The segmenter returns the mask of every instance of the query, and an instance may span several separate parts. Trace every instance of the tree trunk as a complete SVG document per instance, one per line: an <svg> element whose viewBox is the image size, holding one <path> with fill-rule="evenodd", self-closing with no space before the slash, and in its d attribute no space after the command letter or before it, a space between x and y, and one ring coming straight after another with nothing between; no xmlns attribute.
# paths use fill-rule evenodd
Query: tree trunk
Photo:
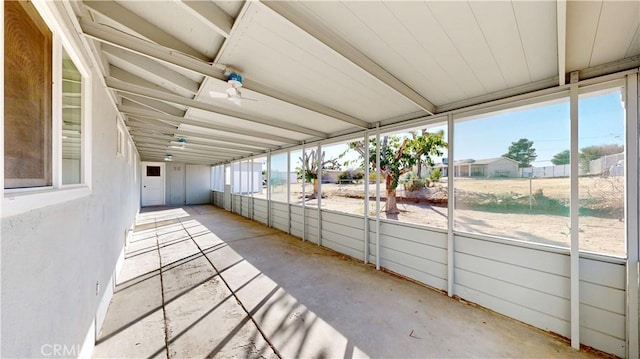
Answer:
<svg viewBox="0 0 640 359"><path fill-rule="evenodd" d="M393 176L390 172L386 177L386 192L387 196L386 205L386 214L398 214L399 212L396 201L396 189L391 189L391 185L393 181Z"/></svg>
<svg viewBox="0 0 640 359"><path fill-rule="evenodd" d="M318 194L319 180L317 179L313 179L312 184L313 182L313 190L312 194L307 196L307 199L314 199L318 198Z"/></svg>
<svg viewBox="0 0 640 359"><path fill-rule="evenodd" d="M396 197L396 190L387 190L386 211L387 214L396 214L400 213L397 206Z"/></svg>

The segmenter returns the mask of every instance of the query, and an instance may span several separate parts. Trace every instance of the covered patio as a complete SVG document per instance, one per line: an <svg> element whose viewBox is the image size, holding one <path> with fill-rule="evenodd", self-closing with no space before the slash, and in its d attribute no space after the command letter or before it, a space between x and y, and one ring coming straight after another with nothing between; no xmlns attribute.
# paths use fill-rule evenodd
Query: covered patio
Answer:
<svg viewBox="0 0 640 359"><path fill-rule="evenodd" d="M572 351L567 341L495 313L447 296L443 293L384 272L350 258L218 208L204 205L174 208L161 207L147 208L139 215L113 299L93 353L93 357L262 357L266 358L441 357L544 357L583 358L600 357L595 351Z"/></svg>

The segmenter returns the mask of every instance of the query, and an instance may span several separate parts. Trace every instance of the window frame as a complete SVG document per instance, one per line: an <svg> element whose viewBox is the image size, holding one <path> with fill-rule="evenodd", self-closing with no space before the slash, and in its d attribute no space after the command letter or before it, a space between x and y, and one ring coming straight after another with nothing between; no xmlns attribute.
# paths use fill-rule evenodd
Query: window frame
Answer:
<svg viewBox="0 0 640 359"><path fill-rule="evenodd" d="M64 19L50 8L51 4L34 0L33 5L52 34L52 110L51 157L52 185L9 189L4 189L4 175L2 181L4 193L2 207L2 218L27 212L31 210L62 203L89 196L91 192L91 140L92 128L91 124L92 105L91 101L93 80L90 69L91 67L80 45L71 40L73 31L64 27ZM81 137L81 178L79 184L62 185L62 64L63 48L82 76L81 93L82 118ZM4 50L3 48L2 64L4 67ZM4 120L2 127L4 134ZM2 16L4 22L4 10Z"/></svg>

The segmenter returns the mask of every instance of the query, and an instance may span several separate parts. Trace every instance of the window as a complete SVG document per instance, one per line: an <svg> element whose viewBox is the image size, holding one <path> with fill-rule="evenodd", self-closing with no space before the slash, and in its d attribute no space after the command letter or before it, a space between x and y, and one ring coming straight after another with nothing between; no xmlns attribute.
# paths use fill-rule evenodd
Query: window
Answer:
<svg viewBox="0 0 640 359"><path fill-rule="evenodd" d="M146 166L146 176L149 177L160 177L161 175L161 167L159 166Z"/></svg>
<svg viewBox="0 0 640 359"><path fill-rule="evenodd" d="M446 123L434 124L384 133L380 134L380 196L384 202L381 206L381 218L396 220L400 222L411 223L435 227L446 228L448 224L447 219L447 183L443 176L443 161L447 151L447 142ZM371 168L375 170L375 139L369 144L370 150ZM363 143L359 143L359 150L364 153ZM376 176L372 170L374 181Z"/></svg>
<svg viewBox="0 0 640 359"><path fill-rule="evenodd" d="M524 108L516 108L471 118L456 120L454 130L454 156L453 169L455 192L454 230L492 235L500 237L547 244L562 247L569 247L569 208L570 194L569 159L566 152L570 147L570 121L568 98L558 100Z"/></svg>
<svg viewBox="0 0 640 359"><path fill-rule="evenodd" d="M288 179L290 176L287 166L287 159L288 153L282 153L271 156L270 179L271 200L279 202L287 202L288 199L287 194Z"/></svg>
<svg viewBox="0 0 640 359"><path fill-rule="evenodd" d="M302 150L290 151L290 160L289 173L295 173L296 178L294 181L292 176L290 186L290 194L289 203L301 205L303 200L302 188L303 184L302 159ZM305 186L305 196L309 195L311 188L307 183Z"/></svg>
<svg viewBox="0 0 640 359"><path fill-rule="evenodd" d="M5 96L4 100L5 164L5 188L16 188L50 186L53 184L52 167L52 33L30 2L4 1L5 26L4 81Z"/></svg>
<svg viewBox="0 0 640 359"><path fill-rule="evenodd" d="M85 157L86 146L85 114L88 110L85 101L87 91L85 66L80 66L81 59L75 56L72 43L66 43L63 48L61 40L52 29L59 29L52 15L42 16L30 1L8 1L4 4L5 14L5 55L4 59L5 83L5 189L26 189L28 190L6 192L29 194L28 189L50 187L57 189L65 185L76 185L89 182L86 166L89 162ZM37 201L42 205L47 205L46 201Z"/></svg>
<svg viewBox="0 0 640 359"><path fill-rule="evenodd" d="M116 117L117 125L117 129L116 150L116 155L120 157L124 157L125 144L124 146L125 140L124 129L123 129L121 124L120 123Z"/></svg>
<svg viewBox="0 0 640 359"><path fill-rule="evenodd" d="M267 157L260 157L258 158L254 158L253 162L254 164L254 171L256 171L254 175L253 189L252 189L254 197L266 199L267 197Z"/></svg>
<svg viewBox="0 0 640 359"><path fill-rule="evenodd" d="M595 92L588 92L579 96L579 172L578 184L579 198L579 248L582 250L624 257L626 253L625 248L625 176L625 130L624 89L619 87Z"/></svg>
<svg viewBox="0 0 640 359"><path fill-rule="evenodd" d="M82 137L83 133L82 80L82 76L78 69L69 56L66 50L63 49L62 68L62 134L61 138L62 144L62 184L80 184L82 181Z"/></svg>
<svg viewBox="0 0 640 359"><path fill-rule="evenodd" d="M364 170L365 161L363 156L350 145L362 144L364 139L360 138L352 141L341 142L336 144L322 145L322 153L324 154L322 174L322 205L324 209L362 215L364 212L364 189L365 185Z"/></svg>

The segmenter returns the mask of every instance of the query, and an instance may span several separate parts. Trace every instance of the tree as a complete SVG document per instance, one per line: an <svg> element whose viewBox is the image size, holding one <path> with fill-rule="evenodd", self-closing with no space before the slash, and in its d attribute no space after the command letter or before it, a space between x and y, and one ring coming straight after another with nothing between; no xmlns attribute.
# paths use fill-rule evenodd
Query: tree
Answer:
<svg viewBox="0 0 640 359"><path fill-rule="evenodd" d="M591 161L602 157L606 155L618 154L624 152L624 146L616 144L608 144L606 145L595 145L589 146L582 148L579 156L581 166L588 171L589 167Z"/></svg>
<svg viewBox="0 0 640 359"><path fill-rule="evenodd" d="M553 156L551 160L552 164L557 165L565 165L570 163L570 152L569 150L565 150L560 152Z"/></svg>
<svg viewBox="0 0 640 359"><path fill-rule="evenodd" d="M508 149L508 152L502 156L515 160L519 163L519 168L523 168L530 167L532 162L536 159L537 155L535 149L533 146L533 142L525 138L521 138L516 142L512 142Z"/></svg>
<svg viewBox="0 0 640 359"><path fill-rule="evenodd" d="M306 198L310 199L314 199L318 198L318 185L319 181L318 176L318 170L320 169L321 173L326 169L335 169L340 167L336 159L324 160L325 156L325 152L323 151L320 156L320 166L318 166L317 150L312 150L309 152L304 152L302 157L299 158L305 169L297 169L299 173L302 172L306 181L313 183L313 193Z"/></svg>
<svg viewBox="0 0 640 359"><path fill-rule="evenodd" d="M396 136L383 136L380 148L380 170L381 176L385 179L387 200L386 205L386 213L391 214L396 214L400 212L397 207L396 192L400 176L405 173L412 171L414 166L421 162L433 166L432 156L442 156L441 149L446 148L447 144L443 139L443 132L433 133L424 132L424 135L418 136L412 136L412 138L403 138ZM368 161L375 170L376 163L376 139L371 139L368 144L370 155ZM349 147L359 153L363 159L365 155L365 146L364 141L356 141L349 143Z"/></svg>

